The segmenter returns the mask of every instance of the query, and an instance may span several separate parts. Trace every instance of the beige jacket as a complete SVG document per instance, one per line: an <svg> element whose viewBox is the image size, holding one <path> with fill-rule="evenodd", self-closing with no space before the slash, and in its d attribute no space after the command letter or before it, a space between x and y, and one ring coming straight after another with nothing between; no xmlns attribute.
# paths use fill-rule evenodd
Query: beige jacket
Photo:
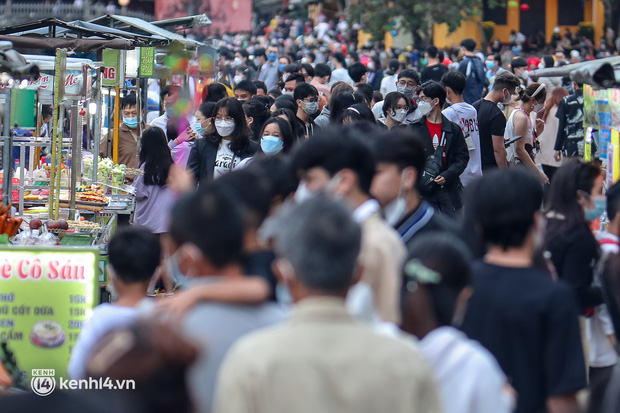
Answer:
<svg viewBox="0 0 620 413"><path fill-rule="evenodd" d="M368 283L373 291L375 308L382 320L388 322L399 323L400 319L399 310L399 302L402 273L402 267L406 258L406 249L398 233L383 220L378 213L375 213L361 223L362 233L362 242L360 256L361 261L364 267L361 280Z"/></svg>
<svg viewBox="0 0 620 413"><path fill-rule="evenodd" d="M296 306L288 323L251 334L237 342L228 354L220 370L215 399L214 413L375 413L379 412L400 413L429 413L440 412L439 399L432 375L421 355L407 344L396 339L379 335L369 328L354 322L347 312L342 299L325 297L305 299Z"/></svg>

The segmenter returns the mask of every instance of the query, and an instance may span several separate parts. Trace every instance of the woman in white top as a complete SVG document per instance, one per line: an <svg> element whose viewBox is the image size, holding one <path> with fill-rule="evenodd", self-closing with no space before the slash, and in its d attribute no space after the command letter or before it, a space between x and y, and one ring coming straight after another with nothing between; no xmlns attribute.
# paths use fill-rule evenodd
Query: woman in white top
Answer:
<svg viewBox="0 0 620 413"><path fill-rule="evenodd" d="M554 147L559 125L559 121L556 115L559 105L563 98L569 94L567 90L561 87L556 87L551 93L545 104L545 108L543 112L537 114L533 113L531 117L532 122L536 122L537 117L541 118L545 123L545 127L543 132L538 137L540 148L535 158L537 163L541 164L544 172L550 179L557 168L562 165L554 159Z"/></svg>
<svg viewBox="0 0 620 413"><path fill-rule="evenodd" d="M513 166L520 163L527 167L538 176L542 183L550 183L547 175L537 168L530 154L526 148L529 143L529 148L533 148L537 136L541 134L544 130L544 121L537 118L535 130L530 115L533 112L539 112L544 108L544 104L546 97L546 89L544 84L534 83L526 88L519 91L518 105L513 111L508 119L506 125L504 138L507 143L513 141L507 148L507 158L509 166ZM513 139L520 136L515 142Z"/></svg>

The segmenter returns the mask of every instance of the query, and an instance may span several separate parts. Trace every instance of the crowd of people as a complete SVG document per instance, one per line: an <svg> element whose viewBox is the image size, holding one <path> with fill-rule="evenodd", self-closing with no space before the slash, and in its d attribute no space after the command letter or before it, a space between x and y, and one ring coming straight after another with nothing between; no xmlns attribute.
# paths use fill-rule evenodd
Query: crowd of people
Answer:
<svg viewBox="0 0 620 413"><path fill-rule="evenodd" d="M135 177L136 207L133 228L121 228L109 244L110 279L116 301L96 307L74 349L68 373L71 378L102 377L137 379L136 390L110 394L106 402L120 412L442 412L446 413L533 412L616 412L620 387L614 327L620 328L620 256L620 183L605 189L605 173L600 164L583 162L582 85L560 78L529 79L528 70L563 64L564 50L533 62L517 56L506 62L500 50L480 57L474 39L463 39L457 59L431 46L413 62L411 51L393 58L384 49L357 53L337 41L349 28L342 24L332 39L328 25L322 36L308 36L303 25L295 31L330 47L295 51L294 37L276 24L266 47L222 47L216 80L204 88L200 105L189 115L178 112L176 103L184 92L176 86L161 88L162 114L139 129L134 94L123 98L119 156L145 172ZM69 406L64 411L103 410L81 394L72 393L45 398L45 405ZM4 412L37 404L36 396L0 399ZM594 233L589 226L606 215L607 229ZM146 297L163 288L164 298Z"/></svg>

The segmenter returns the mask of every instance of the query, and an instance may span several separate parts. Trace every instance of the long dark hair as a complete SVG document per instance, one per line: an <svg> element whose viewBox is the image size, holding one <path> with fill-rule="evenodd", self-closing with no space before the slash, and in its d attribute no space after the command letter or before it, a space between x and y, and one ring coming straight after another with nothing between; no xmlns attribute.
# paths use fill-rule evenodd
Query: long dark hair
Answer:
<svg viewBox="0 0 620 413"><path fill-rule="evenodd" d="M286 116L294 135L295 140L298 141L304 139L305 134L303 126L295 120L297 119L295 113L288 109L284 108L278 109L272 113L272 117L278 117L282 115Z"/></svg>
<svg viewBox="0 0 620 413"><path fill-rule="evenodd" d="M231 151L238 156L251 152L250 137L250 131L247 125L244 111L241 103L235 98L224 98L218 102L213 110L212 117L212 125L215 125L215 119L220 109L225 109L229 117L233 118L236 126L231 136L230 147ZM206 140L211 143L217 145L221 144L222 138L218 133L216 128L214 127L210 134L206 136Z"/></svg>
<svg viewBox="0 0 620 413"><path fill-rule="evenodd" d="M141 140L141 146L139 156L140 164L144 164L144 183L147 185L156 185L163 187L166 183L171 165L173 164L173 161L170 149L167 144L165 135L161 129L157 127L149 127L143 132Z"/></svg>
<svg viewBox="0 0 620 413"><path fill-rule="evenodd" d="M283 143L282 153L288 153L292 148L296 140L294 136L289 122L286 120L279 117L272 117L265 122L260 132L260 138L262 138L265 129L269 124L276 123L280 130L280 138ZM262 148L260 151L262 152Z"/></svg>
<svg viewBox="0 0 620 413"><path fill-rule="evenodd" d="M255 98L253 98L243 103L243 108L247 118L252 118L253 122L249 127L252 133L252 139L257 142L259 142L262 136L261 132L265 123L265 121L269 118L271 114L268 108L261 102Z"/></svg>
<svg viewBox="0 0 620 413"><path fill-rule="evenodd" d="M597 178L601 173L600 168L592 164L574 161L563 165L555 173L549 191L545 209L547 221L546 227L545 246L551 240L567 232L580 225L588 226L587 225L583 208L578 202L578 191L582 191L588 194L590 194Z"/></svg>

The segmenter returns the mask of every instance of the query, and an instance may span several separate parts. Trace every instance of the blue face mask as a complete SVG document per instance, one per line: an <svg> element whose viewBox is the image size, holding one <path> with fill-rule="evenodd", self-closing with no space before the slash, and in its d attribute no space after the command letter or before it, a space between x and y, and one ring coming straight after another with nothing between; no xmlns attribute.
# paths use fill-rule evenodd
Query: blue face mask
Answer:
<svg viewBox="0 0 620 413"><path fill-rule="evenodd" d="M202 124L198 122L193 125L194 130L199 134L203 134L204 132L204 127L203 129Z"/></svg>
<svg viewBox="0 0 620 413"><path fill-rule="evenodd" d="M607 204L607 200L604 196L594 197L594 209L585 209L585 219L588 221L593 221L599 218L606 210Z"/></svg>
<svg viewBox="0 0 620 413"><path fill-rule="evenodd" d="M136 128L138 124L137 117L123 117L123 123L130 128Z"/></svg>
<svg viewBox="0 0 620 413"><path fill-rule="evenodd" d="M264 153L270 155L274 155L282 151L283 147L283 141L277 137L268 135L262 137L261 142L261 148Z"/></svg>
<svg viewBox="0 0 620 413"><path fill-rule="evenodd" d="M267 59L272 62L276 60L277 56L277 54L275 53L271 53L267 54Z"/></svg>
<svg viewBox="0 0 620 413"><path fill-rule="evenodd" d="M487 60L486 65L488 69L493 69L495 65L494 62L495 61L488 61Z"/></svg>
<svg viewBox="0 0 620 413"><path fill-rule="evenodd" d="M278 67L280 73L283 73L285 69L286 64L285 66L285 64L280 64Z"/></svg>

